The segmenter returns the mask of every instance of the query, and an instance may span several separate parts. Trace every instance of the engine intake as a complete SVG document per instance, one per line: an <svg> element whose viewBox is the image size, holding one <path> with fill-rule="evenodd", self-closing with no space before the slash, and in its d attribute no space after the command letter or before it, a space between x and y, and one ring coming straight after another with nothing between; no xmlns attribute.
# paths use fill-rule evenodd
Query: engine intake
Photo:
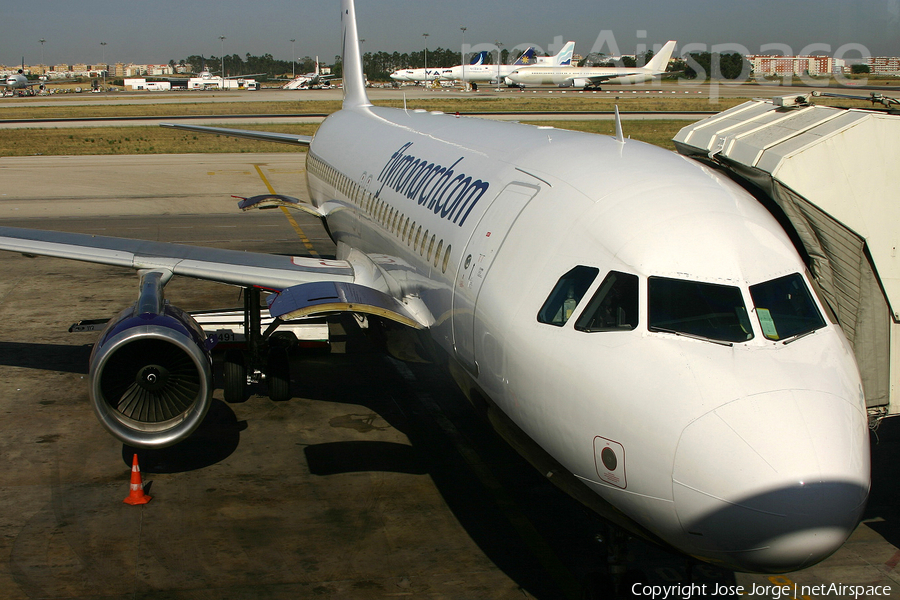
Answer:
<svg viewBox="0 0 900 600"><path fill-rule="evenodd" d="M174 444L188 437L203 420L211 403L212 387L211 361L202 330L189 314L163 302L160 281L142 281L141 296L134 306L122 311L104 330L91 356L89 375L91 400L97 417L110 433L126 444L147 448L160 448Z"/></svg>

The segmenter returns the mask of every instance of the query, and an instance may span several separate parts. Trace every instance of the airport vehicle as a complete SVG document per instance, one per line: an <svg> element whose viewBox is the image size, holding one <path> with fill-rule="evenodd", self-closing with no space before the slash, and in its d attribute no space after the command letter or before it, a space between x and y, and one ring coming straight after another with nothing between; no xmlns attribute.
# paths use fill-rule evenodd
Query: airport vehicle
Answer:
<svg viewBox="0 0 900 600"><path fill-rule="evenodd" d="M399 69L390 74L391 80L402 82L413 82L432 81L446 79L442 74L450 72L454 68L410 69ZM470 68L475 65L482 65L488 53L487 51L481 51L472 57L467 68ZM529 48L523 53L523 57L530 52L533 57L534 53L533 48ZM463 65L459 65L460 70Z"/></svg>
<svg viewBox="0 0 900 600"><path fill-rule="evenodd" d="M649 80L654 76L664 73L675 47L676 41L668 41L654 57L643 67L588 67L566 66L555 67L541 66L524 66L511 71L506 77L506 83L524 86L533 85L556 85L562 87L572 87L588 89L597 88L604 83L638 83Z"/></svg>
<svg viewBox="0 0 900 600"><path fill-rule="evenodd" d="M320 71L319 60L317 55L315 63L315 69L313 72L299 75L284 85L281 89L316 89L330 86L329 80L334 76L330 75L323 75Z"/></svg>
<svg viewBox="0 0 900 600"><path fill-rule="evenodd" d="M777 220L751 195L727 178L688 158L625 138L619 121L615 137L371 105L366 95L353 0L342 0L344 107L324 120L314 137L186 125L177 128L309 146L306 168L311 203L296 206L323 219L337 246L336 260L268 255L78 234L0 228L0 249L129 267L141 274L139 300L112 320L93 348L89 379L91 402L103 426L126 444L154 448L184 440L201 421L211 401L210 346L191 317L164 302L164 285L175 274L245 287L250 335L265 343L273 328L259 335L259 289L271 292L266 305L275 322L345 312L363 314L416 337L436 360L446 360L463 391L505 437L555 483L615 524L701 560L742 571L781 572L807 567L835 552L858 524L869 490L868 428L861 383L851 349L810 282L803 260ZM274 345L263 366L271 395L284 397L286 355ZM245 355L226 356L225 394L240 392L247 379ZM270 197L246 200L244 206L291 199Z"/></svg>

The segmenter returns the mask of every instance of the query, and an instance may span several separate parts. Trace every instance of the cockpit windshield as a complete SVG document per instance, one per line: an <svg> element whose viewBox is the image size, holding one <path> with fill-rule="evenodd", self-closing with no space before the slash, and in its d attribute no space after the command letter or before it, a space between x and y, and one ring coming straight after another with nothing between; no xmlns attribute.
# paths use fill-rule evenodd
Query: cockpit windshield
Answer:
<svg viewBox="0 0 900 600"><path fill-rule="evenodd" d="M740 288L731 286L651 276L648 283L649 315L648 323L650 331L668 332L720 342L743 342L753 338L752 329Z"/></svg>
<svg viewBox="0 0 900 600"><path fill-rule="evenodd" d="M764 336L771 340L783 340L808 333L825 326L825 321L814 303L807 285L800 273L790 275L749 287L750 292Z"/></svg>

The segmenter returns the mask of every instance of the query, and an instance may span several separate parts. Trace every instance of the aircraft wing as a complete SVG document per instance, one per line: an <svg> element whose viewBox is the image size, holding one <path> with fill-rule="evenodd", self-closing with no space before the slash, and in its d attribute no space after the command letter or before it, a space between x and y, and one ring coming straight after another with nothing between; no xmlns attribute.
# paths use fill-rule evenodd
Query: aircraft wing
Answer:
<svg viewBox="0 0 900 600"><path fill-rule="evenodd" d="M270 299L272 316L290 319L347 311L377 315L417 328L429 327L434 321L430 314L408 299L401 299L357 281L353 266L348 261L286 256L83 234L5 227L0 227L0 250L19 252L27 256L47 256L142 270L150 270L245 287L256 287L276 292L277 296Z"/></svg>
<svg viewBox="0 0 900 600"><path fill-rule="evenodd" d="M213 127L196 125L168 123L160 123L160 126L203 133L245 138L258 140L284 143L307 146L311 143L312 136L250 130L245 130Z"/></svg>
<svg viewBox="0 0 900 600"><path fill-rule="evenodd" d="M174 274L242 286L252 286L276 290L282 290L295 285L313 282L354 282L353 268L345 261L274 255L186 245L71 233L4 227L0 227L0 250L18 252L30 256L48 256L137 269L157 269L170 271Z"/></svg>

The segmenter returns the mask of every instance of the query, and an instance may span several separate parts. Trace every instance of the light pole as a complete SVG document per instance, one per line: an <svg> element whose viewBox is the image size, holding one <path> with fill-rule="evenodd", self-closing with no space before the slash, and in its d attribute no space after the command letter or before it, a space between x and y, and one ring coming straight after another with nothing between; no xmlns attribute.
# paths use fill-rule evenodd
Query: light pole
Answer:
<svg viewBox="0 0 900 600"><path fill-rule="evenodd" d="M107 66L105 60L105 46L108 44L105 42L100 42L101 47L102 51L102 66L104 67L103 74L103 87L105 91L106 85L105 81L106 79Z"/></svg>
<svg viewBox="0 0 900 600"><path fill-rule="evenodd" d="M497 91L500 92L500 75L501 53L501 49L503 44L499 42L494 42L497 47L498 56L497 59Z"/></svg>
<svg viewBox="0 0 900 600"><path fill-rule="evenodd" d="M428 33L422 33L423 37L425 38L424 59L425 81L425 86L427 89L428 85L427 62L427 39L429 35Z"/></svg>
<svg viewBox="0 0 900 600"><path fill-rule="evenodd" d="M289 40L292 44L292 79L296 78L295 72L296 58L295 47L294 45L296 40L294 39Z"/></svg>
<svg viewBox="0 0 900 600"><path fill-rule="evenodd" d="M460 27L462 34L461 56L462 74L462 79L463 87L464 91L468 89L467 87L465 75L466 60L465 57L465 33L468 27Z"/></svg>
<svg viewBox="0 0 900 600"><path fill-rule="evenodd" d="M41 64L43 68L44 62L44 44L46 40L42 37L39 41L41 44L41 54L42 52L41 60ZM23 60L23 64L24 66L24 62Z"/></svg>
<svg viewBox="0 0 900 600"><path fill-rule="evenodd" d="M224 64L225 57L224 56L224 40L227 38L222 34L219 38L221 42L221 49L222 47L221 54L222 52L221 61L221 73L223 81L222 86L224 88L225 71Z"/></svg>

